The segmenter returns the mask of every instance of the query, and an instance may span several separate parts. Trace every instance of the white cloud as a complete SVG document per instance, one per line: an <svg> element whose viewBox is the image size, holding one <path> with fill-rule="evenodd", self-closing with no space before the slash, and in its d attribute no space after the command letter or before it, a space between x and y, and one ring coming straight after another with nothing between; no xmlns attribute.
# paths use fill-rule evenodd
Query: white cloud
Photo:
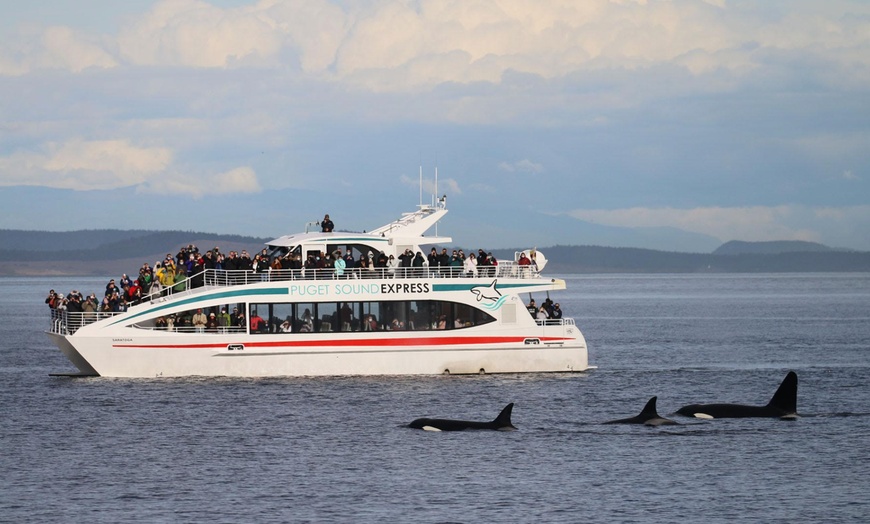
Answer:
<svg viewBox="0 0 870 524"><path fill-rule="evenodd" d="M53 27L47 29L43 34L43 43L45 51L44 63L48 67L56 67L69 70L73 72L80 72L89 67L110 68L117 66L117 62L105 48L106 43L96 38L80 34L69 27Z"/></svg>
<svg viewBox="0 0 870 524"><path fill-rule="evenodd" d="M69 27L59 26L51 26L38 31L29 30L20 32L0 43L0 76L20 76L39 69L62 69L77 73L89 68L109 68L116 67L118 62L109 50L112 44L110 38L87 34Z"/></svg>
<svg viewBox="0 0 870 524"><path fill-rule="evenodd" d="M215 195L245 193L257 193L261 191L261 187L254 170L250 167L244 166L214 175L199 175L187 173L179 173L169 176L161 176L138 187L139 192L146 193L172 195L188 195L198 199L208 195Z"/></svg>
<svg viewBox="0 0 870 524"><path fill-rule="evenodd" d="M713 236L723 241L734 240L756 241L791 240L819 241L838 238L837 231L846 227L870 227L870 205L838 207L813 207L794 205L784 205L769 207L760 206L746 207L715 207L686 209L664 208L635 208L604 210L577 209L567 213L572 217L589 222L618 227L670 227Z"/></svg>
<svg viewBox="0 0 870 524"><path fill-rule="evenodd" d="M535 163L527 159L524 159L519 161L511 162L506 161L499 163L498 168L502 171L513 173L539 174L543 172L544 168L542 164Z"/></svg>
<svg viewBox="0 0 870 524"><path fill-rule="evenodd" d="M130 26L123 29L118 37L119 54L131 63L139 65L165 65L199 67L224 67L250 57L257 63L267 62L274 65L274 59L282 45L283 35L273 19L265 15L258 6L224 10L199 0L164 0L159 2L147 13Z"/></svg>
<svg viewBox="0 0 870 524"><path fill-rule="evenodd" d="M48 143L38 151L19 151L6 157L0 157L0 185L34 185L79 190L110 189L141 184L167 168L172 160L172 151L162 147L141 147L133 145L127 140L86 141L81 139L73 139L63 143Z"/></svg>
<svg viewBox="0 0 870 524"><path fill-rule="evenodd" d="M458 182L452 178L439 178L437 191L435 185L435 180L424 178L422 181L424 202L428 202L431 195L435 195L439 197L445 194L449 195L455 195L463 193ZM399 180L404 185L420 189L420 182L419 178L412 178L405 175L401 175Z"/></svg>
<svg viewBox="0 0 870 524"><path fill-rule="evenodd" d="M560 78L573 72L607 69L638 69L674 64L698 75L724 69L738 75L770 64L771 57L758 49L797 51L838 66L830 81L846 76L870 81L870 33L867 20L870 8L858 2L842 2L823 9L790 9L779 16L770 16L769 8L742 4L733 8L723 0L664 2L593 0L578 2L543 0L538 2L422 0L418 2L378 2L342 5L324 0L265 0L240 7L222 8L200 0L160 0L113 35L100 37L78 34L74 29L53 27L36 34L24 32L0 44L0 74L18 74L42 67L64 67L77 72L89 67L112 67L118 64L220 68L249 65L282 68L298 63L304 72L379 91L415 90L443 83L500 82L505 72L518 71L546 78Z"/></svg>

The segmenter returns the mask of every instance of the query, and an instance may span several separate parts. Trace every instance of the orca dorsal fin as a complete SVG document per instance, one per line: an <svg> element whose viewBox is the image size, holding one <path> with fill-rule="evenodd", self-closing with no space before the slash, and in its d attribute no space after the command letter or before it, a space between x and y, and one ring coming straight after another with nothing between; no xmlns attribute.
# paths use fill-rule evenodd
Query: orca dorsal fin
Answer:
<svg viewBox="0 0 870 524"><path fill-rule="evenodd" d="M514 405L513 403L509 403L500 413L492 423L497 429L503 428L508 429L517 429L511 424L511 419L512 409Z"/></svg>
<svg viewBox="0 0 870 524"><path fill-rule="evenodd" d="M795 371L790 371L784 379L777 390L774 394L767 406L773 408L779 409L788 414L796 413L798 379Z"/></svg>
<svg viewBox="0 0 870 524"><path fill-rule="evenodd" d="M647 417L658 417L656 406L657 400L657 396L653 396L647 403L638 416Z"/></svg>

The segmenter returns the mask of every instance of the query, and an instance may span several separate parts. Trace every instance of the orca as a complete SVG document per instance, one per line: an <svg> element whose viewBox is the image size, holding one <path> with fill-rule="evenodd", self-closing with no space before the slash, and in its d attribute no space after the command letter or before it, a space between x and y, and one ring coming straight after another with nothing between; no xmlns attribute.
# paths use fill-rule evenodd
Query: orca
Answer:
<svg viewBox="0 0 870 524"><path fill-rule="evenodd" d="M770 418L793 419L798 417L796 411L798 378L794 371L790 371L784 379L768 404L764 406L755 406L735 404L692 404L681 407L676 413L686 416L706 419L721 418L747 418L752 417L761 418L765 417Z"/></svg>
<svg viewBox="0 0 870 524"><path fill-rule="evenodd" d="M481 301L483 298L490 300L496 300L501 297L501 293L496 289L497 279L496 279L488 286L476 286L471 288L471 292L476 295L477 301Z"/></svg>
<svg viewBox="0 0 870 524"><path fill-rule="evenodd" d="M602 424L641 424L649 426L671 425L678 424L676 421L659 416L656 409L657 396L653 396L647 403L641 412L637 416L605 422Z"/></svg>
<svg viewBox="0 0 870 524"><path fill-rule="evenodd" d="M489 422L465 421L461 420L441 419L423 418L417 419L411 422L408 427L416 429L420 429L428 431L449 431L482 430L512 431L518 429L511 424L511 416L513 403L509 403L493 421Z"/></svg>

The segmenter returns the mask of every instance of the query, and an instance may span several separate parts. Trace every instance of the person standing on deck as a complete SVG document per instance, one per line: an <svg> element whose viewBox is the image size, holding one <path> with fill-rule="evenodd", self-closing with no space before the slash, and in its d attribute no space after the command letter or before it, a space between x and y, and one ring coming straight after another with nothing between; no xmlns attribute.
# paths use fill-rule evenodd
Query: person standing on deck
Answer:
<svg viewBox="0 0 870 524"><path fill-rule="evenodd" d="M333 222L330 219L329 214L326 214L321 222L322 232L326 233L333 232L334 226Z"/></svg>

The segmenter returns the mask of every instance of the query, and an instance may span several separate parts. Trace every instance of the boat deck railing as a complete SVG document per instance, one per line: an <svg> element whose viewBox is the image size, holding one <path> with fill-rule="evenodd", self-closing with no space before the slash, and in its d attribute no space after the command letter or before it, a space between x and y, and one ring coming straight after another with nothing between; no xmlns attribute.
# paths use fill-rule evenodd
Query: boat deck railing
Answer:
<svg viewBox="0 0 870 524"><path fill-rule="evenodd" d="M153 283L149 292L140 299L129 303L128 308L144 303L153 303L180 296L193 295L219 287L239 286L267 282L356 280L377 279L436 279L497 278L540 279L540 272L533 266L523 266L511 261L501 262L496 266L482 266L477 268L476 275L466 272L463 267L440 266L436 268L416 267L374 268L370 269L354 268L339 270L334 268L324 269L273 270L264 271L208 269L179 281L171 286L163 286L158 282ZM71 312L64 310L51 310L51 324L49 332L66 335L72 334L85 325L119 314L118 312Z"/></svg>
<svg viewBox="0 0 870 524"><path fill-rule="evenodd" d="M51 313L50 326L48 332L63 335L72 335L79 329L84 326L95 322L121 314L120 312L72 312L62 309L50 309Z"/></svg>
<svg viewBox="0 0 870 524"><path fill-rule="evenodd" d="M261 272L246 270L228 270L208 269L166 288L155 282L147 296L143 297L142 301L154 302L163 299L169 295L193 294L216 287L226 287L246 285L267 282L305 281L363 280L370 279L452 279L471 278L475 276L458 267L437 267L439 268L418 267L374 268L370 269L354 268L339 270L332 268L327 269L269 270ZM500 263L496 266L479 267L476 272L476 278L499 278L540 279L540 272L532 266L521 266L513 262Z"/></svg>
<svg viewBox="0 0 870 524"><path fill-rule="evenodd" d="M121 312L72 312L65 310L59 310L51 309L51 323L48 332L61 335L71 335L84 326L108 318L122 314ZM166 332L216 334L247 333L247 327L231 326L220 326L216 328L199 328L191 326L175 326L170 328L162 327L134 325L140 329ZM536 324L540 327L560 327L564 329L575 325L574 318L565 318L557 319L535 319ZM389 330L389 326L384 325L381 330ZM273 334L278 332L275 326Z"/></svg>

